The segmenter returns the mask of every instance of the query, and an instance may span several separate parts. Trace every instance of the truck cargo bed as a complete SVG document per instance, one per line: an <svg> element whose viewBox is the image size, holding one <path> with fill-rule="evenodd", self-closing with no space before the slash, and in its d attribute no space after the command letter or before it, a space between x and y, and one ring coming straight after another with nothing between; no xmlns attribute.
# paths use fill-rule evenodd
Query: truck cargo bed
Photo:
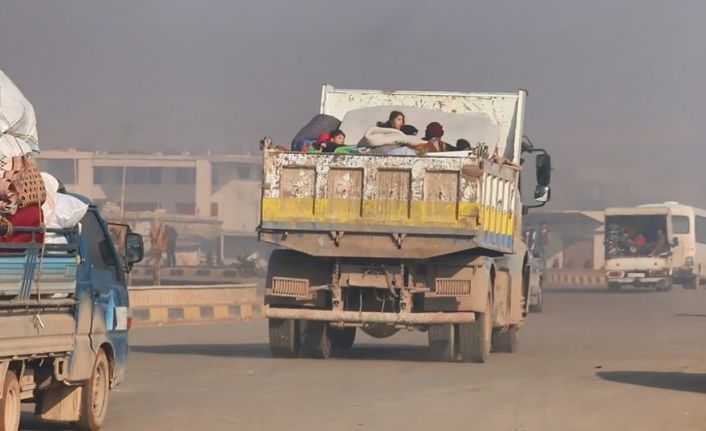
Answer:
<svg viewBox="0 0 706 431"><path fill-rule="evenodd" d="M513 251L516 170L510 167L479 159L474 156L459 157L351 155L287 153L265 150L260 233L264 240L314 255L341 256L356 256L360 250L367 249L366 256L377 253L385 257L429 257L479 247L505 252Z"/></svg>

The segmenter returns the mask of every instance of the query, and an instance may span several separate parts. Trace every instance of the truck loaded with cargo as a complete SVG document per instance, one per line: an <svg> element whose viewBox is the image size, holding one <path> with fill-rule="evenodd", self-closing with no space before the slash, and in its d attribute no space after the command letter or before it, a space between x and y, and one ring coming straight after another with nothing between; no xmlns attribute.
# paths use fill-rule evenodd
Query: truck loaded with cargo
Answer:
<svg viewBox="0 0 706 431"><path fill-rule="evenodd" d="M373 337L386 338L404 327L427 331L431 356L437 360L485 362L491 350L515 352L521 327L529 306L530 256L522 239L521 218L528 209L548 202L551 160L546 151L535 149L523 135L526 92L500 93L346 90L323 86L320 118L326 127L309 124L297 136L290 149L274 145L270 138L263 139L263 177L259 239L282 247L270 255L265 301L272 355L279 357L328 357L334 348L351 348L358 328ZM523 163L534 157L537 187L532 205L525 204L520 189ZM333 130L330 135L312 136L312 131ZM415 130L426 130L423 137L416 137ZM522 179L527 185L535 180Z"/></svg>
<svg viewBox="0 0 706 431"><path fill-rule="evenodd" d="M128 330L130 326L126 272L143 257L142 237L123 225L108 226L93 203L83 197L67 193L58 180L48 173L39 172L33 156L39 152L33 108L10 80L0 71L0 242L0 431L16 431L20 426L21 402L35 402L35 416L43 420L72 422L79 429L98 430L103 423L108 405L108 391L123 379L128 350Z"/></svg>

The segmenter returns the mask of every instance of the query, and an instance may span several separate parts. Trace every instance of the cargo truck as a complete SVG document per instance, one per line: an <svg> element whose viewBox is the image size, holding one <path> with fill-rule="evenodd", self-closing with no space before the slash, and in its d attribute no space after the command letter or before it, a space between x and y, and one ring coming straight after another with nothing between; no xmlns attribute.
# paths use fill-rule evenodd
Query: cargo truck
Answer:
<svg viewBox="0 0 706 431"><path fill-rule="evenodd" d="M0 229L0 354L0 431L17 431L19 426L22 402L35 402L35 416L42 420L70 422L77 429L97 431L103 425L108 405L108 392L123 380L128 352L129 306L126 278L131 267L143 258L142 236L129 231L128 226L116 225L110 229L94 205L84 198L76 196L91 206L76 228L45 230L41 228L3 225ZM66 237L65 244L46 244L42 242L8 243L1 240L9 230L15 233L50 234Z"/></svg>
<svg viewBox="0 0 706 431"><path fill-rule="evenodd" d="M264 139L261 211L258 233L261 240L281 247L270 256L266 285L265 312L269 320L269 339L273 357L328 358L333 349L351 348L358 329L375 338L389 337L404 327L427 332L431 356L434 360L485 362L492 351L516 352L520 329L529 306L530 258L521 234L521 216L531 208L544 205L550 198L551 157L543 150L535 149L522 133L527 92L495 93L347 90L324 85L320 112L341 119L347 142L356 144L366 133L366 129L394 109L404 112L408 123L421 126L432 121L441 123L446 131L444 140L452 143L461 137L471 144L472 150L408 155L339 154L288 152L274 147L270 139ZM525 164L532 165L537 182L532 204L524 202L519 186ZM536 182L530 176L526 184Z"/></svg>

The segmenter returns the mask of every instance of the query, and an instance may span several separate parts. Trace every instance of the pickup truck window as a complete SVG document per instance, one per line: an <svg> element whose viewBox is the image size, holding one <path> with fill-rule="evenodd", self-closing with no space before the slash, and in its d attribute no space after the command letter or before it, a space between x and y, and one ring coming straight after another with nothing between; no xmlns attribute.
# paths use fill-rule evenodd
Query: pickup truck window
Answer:
<svg viewBox="0 0 706 431"><path fill-rule="evenodd" d="M87 239L87 249L91 265L94 267L105 269L111 272L117 281L119 280L117 260L110 246L110 241L94 212L89 211L82 221L82 232Z"/></svg>

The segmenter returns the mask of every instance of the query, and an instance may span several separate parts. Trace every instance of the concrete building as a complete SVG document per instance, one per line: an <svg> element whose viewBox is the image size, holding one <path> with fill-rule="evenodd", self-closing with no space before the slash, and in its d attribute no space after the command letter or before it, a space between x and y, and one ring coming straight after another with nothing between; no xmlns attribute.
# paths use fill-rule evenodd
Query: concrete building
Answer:
<svg viewBox="0 0 706 431"><path fill-rule="evenodd" d="M51 173L61 180L69 190L91 197L99 206L119 209L119 214L146 214L150 213L218 220L221 226L221 245L224 259L232 258L234 254L248 253L258 249L255 231L258 219L261 171L261 157L246 155L207 155L195 156L187 153L180 155L99 153L69 150L65 151L43 151L37 159L41 169Z"/></svg>
<svg viewBox="0 0 706 431"><path fill-rule="evenodd" d="M551 238L547 253L547 268L600 269L604 267L603 228L604 220L602 211L563 211L561 212L531 213L524 217L525 226L531 225L538 230L542 222L546 222L551 232Z"/></svg>

